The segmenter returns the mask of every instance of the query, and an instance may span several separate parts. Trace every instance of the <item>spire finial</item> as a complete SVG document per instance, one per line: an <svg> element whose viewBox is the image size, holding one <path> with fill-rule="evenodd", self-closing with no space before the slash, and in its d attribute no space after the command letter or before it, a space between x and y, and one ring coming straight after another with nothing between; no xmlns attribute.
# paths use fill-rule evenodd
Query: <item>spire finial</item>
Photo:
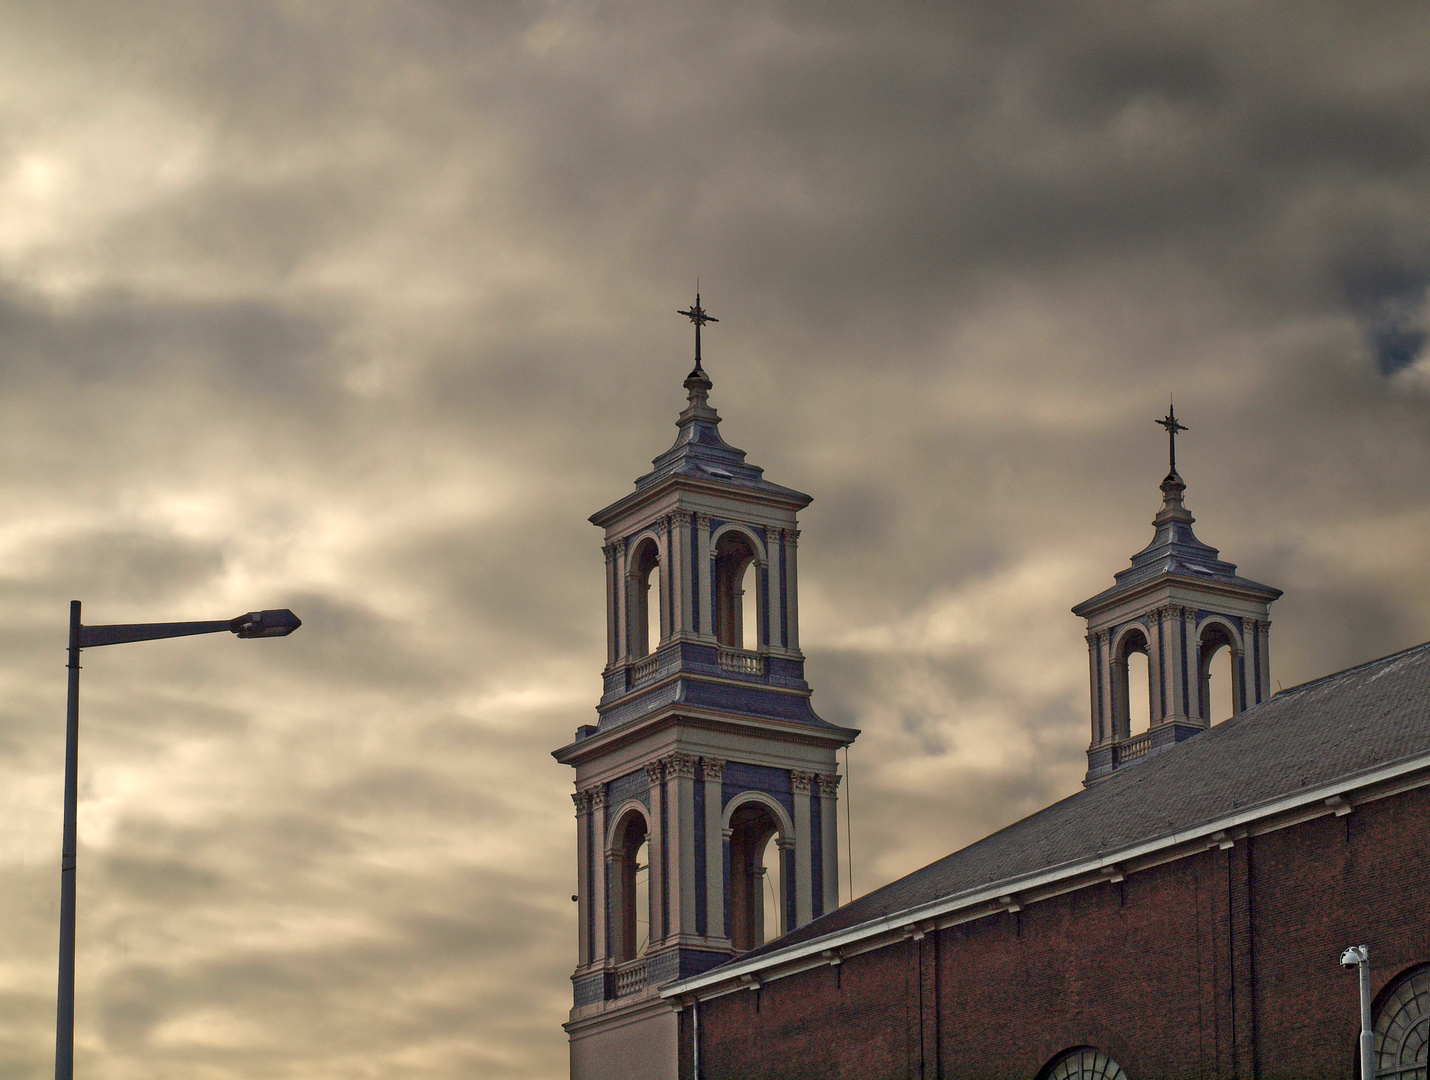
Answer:
<svg viewBox="0 0 1430 1080"><path fill-rule="evenodd" d="M1153 421L1166 429L1169 436L1169 477L1177 474L1175 456L1175 439L1178 432L1190 430L1181 424L1176 419L1171 396L1169 394L1169 409L1166 417Z"/></svg>
<svg viewBox="0 0 1430 1080"><path fill-rule="evenodd" d="M690 309L676 313L688 317L695 326L695 365L690 377L704 376L701 359L701 327L707 323L712 323L720 321L708 315L700 305L698 278L695 304Z"/></svg>

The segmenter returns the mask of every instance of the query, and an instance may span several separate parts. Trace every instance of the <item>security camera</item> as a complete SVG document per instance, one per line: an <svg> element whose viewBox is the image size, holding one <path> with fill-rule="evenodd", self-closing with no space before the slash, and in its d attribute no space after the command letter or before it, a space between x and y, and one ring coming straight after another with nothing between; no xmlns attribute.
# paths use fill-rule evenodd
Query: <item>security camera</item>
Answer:
<svg viewBox="0 0 1430 1080"><path fill-rule="evenodd" d="M1365 945L1348 947L1341 955L1339 961L1342 966L1351 969L1356 968L1368 958L1368 950Z"/></svg>

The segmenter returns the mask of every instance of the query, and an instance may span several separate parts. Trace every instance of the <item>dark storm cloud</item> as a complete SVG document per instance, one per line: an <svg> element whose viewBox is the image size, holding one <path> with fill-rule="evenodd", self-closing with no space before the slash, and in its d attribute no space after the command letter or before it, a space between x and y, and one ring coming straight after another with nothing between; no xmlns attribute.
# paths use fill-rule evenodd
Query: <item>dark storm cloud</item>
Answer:
<svg viewBox="0 0 1430 1080"><path fill-rule="evenodd" d="M0 961L12 993L0 1022L0 1072L42 1072L51 998L55 849L66 601L78 595L95 621L224 616L252 607L293 606L305 627L284 642L191 641L87 653L81 825L81 1057L87 1072L168 1076L560 1076L573 949L569 777L547 754L591 718L604 657L600 539L585 517L618 497L672 439L691 342L676 315L698 276L717 325L704 346L726 435L777 481L812 493L801 545L803 639L820 714L864 729L851 758L856 883L865 890L1077 788L1086 720L1086 658L1072 604L1102 589L1150 537L1166 445L1151 424L1170 390L1191 428L1180 454L1199 533L1251 576L1278 586L1273 677L1290 684L1423 638L1430 614L1423 545L1430 450L1426 413L1430 24L1409 4L708 4L567 3L0 5L0 557L1 635L0 784L10 829L0 848L0 916L17 930Z"/></svg>

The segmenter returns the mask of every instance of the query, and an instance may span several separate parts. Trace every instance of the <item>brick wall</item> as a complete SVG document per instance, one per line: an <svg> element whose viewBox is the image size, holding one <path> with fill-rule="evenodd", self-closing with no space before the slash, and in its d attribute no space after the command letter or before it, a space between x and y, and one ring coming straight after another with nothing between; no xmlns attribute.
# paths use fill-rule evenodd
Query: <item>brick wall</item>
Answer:
<svg viewBox="0 0 1430 1080"><path fill-rule="evenodd" d="M1342 819L1330 815L1129 874L1121 883L1106 882L850 957L837 967L822 966L700 1004L701 1080L760 1078L876 1080L1032 1079L1057 1052L1074 1045L1096 1045L1118 1060L1132 1080L1286 1080L1349 1079L1355 1074L1357 979L1335 963L1341 948L1363 942L1370 945L1376 993L1405 968L1430 960L1430 789L1422 788L1367 804ZM681 1076L691 1076L691 1012L682 1018Z"/></svg>

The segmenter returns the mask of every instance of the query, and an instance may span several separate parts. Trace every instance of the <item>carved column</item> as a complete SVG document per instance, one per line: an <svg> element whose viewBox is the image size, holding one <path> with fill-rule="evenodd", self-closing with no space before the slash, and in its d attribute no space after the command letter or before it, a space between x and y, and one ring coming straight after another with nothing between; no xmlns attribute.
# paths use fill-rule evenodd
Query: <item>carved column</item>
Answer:
<svg viewBox="0 0 1430 1080"><path fill-rule="evenodd" d="M697 539L697 558L694 576L699 580L695 583L699 598L699 611L697 631L701 636L713 639L714 635L713 591L712 582L713 573L710 534L711 519L708 514L696 513L694 517Z"/></svg>
<svg viewBox="0 0 1430 1080"><path fill-rule="evenodd" d="M841 777L836 774L819 774L816 778L821 806L822 914L830 912L839 906L838 807L837 790Z"/></svg>
<svg viewBox="0 0 1430 1080"><path fill-rule="evenodd" d="M579 790L571 794L576 808L577 838L578 966L585 967L592 962L590 924L591 919L590 870L592 843L590 814L591 794L589 790Z"/></svg>
<svg viewBox="0 0 1430 1080"><path fill-rule="evenodd" d="M598 785L590 789L590 828L593 860L591 894L592 913L591 922L591 962L596 965L610 955L608 944L609 912L609 898L607 888L607 867L609 855L606 849L606 794L604 785Z"/></svg>
<svg viewBox="0 0 1430 1080"><path fill-rule="evenodd" d="M795 926L801 926L813 919L813 891L812 869L813 865L811 797L815 774L798 770L791 770L791 781L794 808L795 914Z"/></svg>
<svg viewBox="0 0 1430 1080"><path fill-rule="evenodd" d="M723 820L722 776L725 762L715 758L705 758L701 766L704 784L705 828L707 920L707 936L714 939L728 939L728 930L725 924L725 885L727 872Z"/></svg>
<svg viewBox="0 0 1430 1080"><path fill-rule="evenodd" d="M695 906L695 857L694 788L697 759L689 755L677 752L663 758L667 796L667 842L670 864L668 868L669 936L694 935L696 931Z"/></svg>
<svg viewBox="0 0 1430 1080"><path fill-rule="evenodd" d="M650 933L649 940L652 947L665 938L667 902L667 855L665 843L662 765L658 762L651 762L645 766L649 789L651 832L649 839L649 869L648 873Z"/></svg>

